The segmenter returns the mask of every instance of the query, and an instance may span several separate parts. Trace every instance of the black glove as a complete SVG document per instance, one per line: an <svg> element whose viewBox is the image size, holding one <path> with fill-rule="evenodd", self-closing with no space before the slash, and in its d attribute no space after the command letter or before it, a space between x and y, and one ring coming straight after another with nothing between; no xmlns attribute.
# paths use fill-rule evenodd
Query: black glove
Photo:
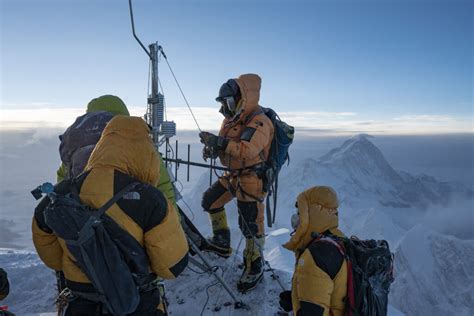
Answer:
<svg viewBox="0 0 474 316"><path fill-rule="evenodd" d="M210 157L213 156L217 157L218 150L219 151L225 150L227 146L229 141L226 137L218 136L208 132L200 132L199 135L201 143L202 143L209 149L207 149L209 153L212 153Z"/></svg>
<svg viewBox="0 0 474 316"><path fill-rule="evenodd" d="M212 151L209 147L205 146L204 147L202 151L202 156L205 161L210 158L211 159L216 159L218 156L218 152L216 151Z"/></svg>
<svg viewBox="0 0 474 316"><path fill-rule="evenodd" d="M284 291L279 294L280 301L279 299L279 302L280 306L283 310L287 312L291 312L293 310L292 301L292 297L291 299L292 292L290 291Z"/></svg>

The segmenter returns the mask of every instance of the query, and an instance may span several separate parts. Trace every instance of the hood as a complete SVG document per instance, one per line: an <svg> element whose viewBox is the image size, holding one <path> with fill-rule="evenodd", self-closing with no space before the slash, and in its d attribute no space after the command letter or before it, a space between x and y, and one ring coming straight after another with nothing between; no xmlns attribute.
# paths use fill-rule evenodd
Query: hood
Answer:
<svg viewBox="0 0 474 316"><path fill-rule="evenodd" d="M297 201L300 222L295 232L290 241L283 245L286 248L295 252L306 247L313 238L311 233L322 233L329 230L334 234L342 236L342 233L337 229L338 225L338 208L339 204L336 192L331 187L323 186L316 186L299 194Z"/></svg>
<svg viewBox="0 0 474 316"><path fill-rule="evenodd" d="M123 115L130 116L129 112L125 104L119 97L112 95L104 95L89 101L87 108L87 113L91 112L104 111L110 112L114 115Z"/></svg>
<svg viewBox="0 0 474 316"><path fill-rule="evenodd" d="M159 162L156 150L149 135L149 130L147 124L139 117L133 117L118 115L113 118L108 124L104 130L100 139L91 155L85 170L90 170L96 168L112 168L134 177L143 182L156 186L159 179Z"/></svg>
<svg viewBox="0 0 474 316"><path fill-rule="evenodd" d="M258 75L254 74L244 74L235 79L240 88L241 94L241 104L240 106L242 111L240 117L246 117L257 109L259 101L260 95L261 83L261 79Z"/></svg>

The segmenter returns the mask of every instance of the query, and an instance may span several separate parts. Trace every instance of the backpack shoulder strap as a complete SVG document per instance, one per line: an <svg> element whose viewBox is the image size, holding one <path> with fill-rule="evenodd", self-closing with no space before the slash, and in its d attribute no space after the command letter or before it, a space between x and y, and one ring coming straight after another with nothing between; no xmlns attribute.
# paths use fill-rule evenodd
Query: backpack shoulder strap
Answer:
<svg viewBox="0 0 474 316"><path fill-rule="evenodd" d="M245 119L244 123L245 125L249 123L254 117L260 114L263 114L264 112L263 108L260 106L259 105L259 109L256 110L248 115Z"/></svg>
<svg viewBox="0 0 474 316"><path fill-rule="evenodd" d="M337 248L340 254L346 257L346 250L338 238L332 235L320 234L319 234L308 244L308 248L311 244L319 242L326 242L331 244Z"/></svg>
<svg viewBox="0 0 474 316"><path fill-rule="evenodd" d="M137 182L132 182L123 188L101 207L99 208L97 212L97 216L101 216L114 204L120 199L128 192L136 187L139 183Z"/></svg>

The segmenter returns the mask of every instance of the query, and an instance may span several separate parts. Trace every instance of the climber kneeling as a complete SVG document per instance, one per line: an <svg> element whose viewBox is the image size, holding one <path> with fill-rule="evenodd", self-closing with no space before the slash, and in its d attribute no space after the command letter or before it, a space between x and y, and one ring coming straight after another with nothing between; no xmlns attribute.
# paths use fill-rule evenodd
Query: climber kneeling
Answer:
<svg viewBox="0 0 474 316"><path fill-rule="evenodd" d="M331 187L317 186L300 193L297 199L297 213L292 216L291 220L294 233L290 241L283 246L294 252L296 257L296 262L291 291L285 291L280 294L280 305L286 312L293 311L295 316L310 315L315 316L332 315L336 316L344 314L345 307L344 298L346 297L348 272L344 255L340 252L336 243L330 241L322 240L325 236L331 236L344 237L343 233L338 228L338 199L336 193Z"/></svg>

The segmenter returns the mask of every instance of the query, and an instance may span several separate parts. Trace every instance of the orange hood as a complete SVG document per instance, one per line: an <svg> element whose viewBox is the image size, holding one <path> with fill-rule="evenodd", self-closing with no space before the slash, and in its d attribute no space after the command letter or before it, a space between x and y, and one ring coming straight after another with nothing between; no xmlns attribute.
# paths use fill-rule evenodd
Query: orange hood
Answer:
<svg viewBox="0 0 474 316"><path fill-rule="evenodd" d="M157 154L149 134L149 129L145 122L140 117L132 117L121 115L117 115L108 123L104 130L100 139L90 157L85 170L90 170L96 168L112 168L134 177L143 182L156 186L159 179L159 162Z"/></svg>
<svg viewBox="0 0 474 316"><path fill-rule="evenodd" d="M260 96L261 82L261 78L256 74L244 74L235 79L240 88L241 94L240 109L241 111L240 118L246 117L257 109L259 105L258 106Z"/></svg>

